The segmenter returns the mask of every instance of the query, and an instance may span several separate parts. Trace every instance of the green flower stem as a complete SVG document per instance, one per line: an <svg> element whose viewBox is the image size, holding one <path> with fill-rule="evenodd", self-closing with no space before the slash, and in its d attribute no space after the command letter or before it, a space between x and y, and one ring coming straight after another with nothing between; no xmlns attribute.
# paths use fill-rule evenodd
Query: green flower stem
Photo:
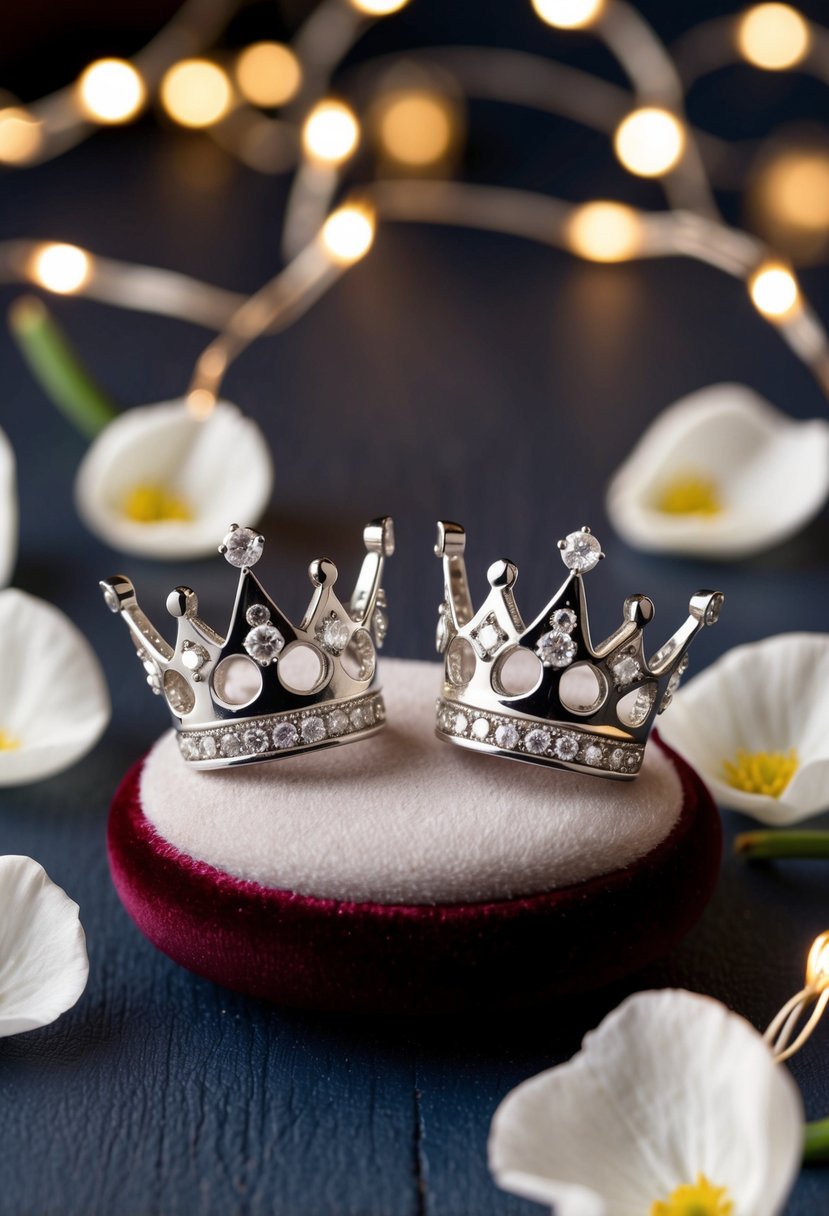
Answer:
<svg viewBox="0 0 829 1216"><path fill-rule="evenodd" d="M43 302L38 297L24 296L14 302L9 311L10 330L24 358L38 383L66 417L85 437L94 438L119 412L108 396L95 381L74 350Z"/></svg>
<svg viewBox="0 0 829 1216"><path fill-rule="evenodd" d="M803 1160L805 1164L825 1163L829 1162L829 1118L806 1124Z"/></svg>
<svg viewBox="0 0 829 1216"><path fill-rule="evenodd" d="M804 859L829 858L829 831L812 831L763 830L745 833L737 836L734 846L735 854L749 861L783 858Z"/></svg>

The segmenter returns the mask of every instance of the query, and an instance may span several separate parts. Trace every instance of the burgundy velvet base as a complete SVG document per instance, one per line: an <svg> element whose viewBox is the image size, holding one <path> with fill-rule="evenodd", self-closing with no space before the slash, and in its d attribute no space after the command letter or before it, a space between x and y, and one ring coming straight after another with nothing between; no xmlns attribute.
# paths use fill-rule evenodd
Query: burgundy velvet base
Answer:
<svg viewBox="0 0 829 1216"><path fill-rule="evenodd" d="M128 773L114 799L109 820L109 857L114 884L129 914L149 940L179 964L226 987L283 1004L333 1010L418 1013L517 1007L599 987L652 963L677 943L699 917L715 885L720 863L721 833L719 814L701 780L678 756L669 752L681 778L684 800L680 819L666 841L634 866L564 889L525 898L477 904L389 905L318 899L239 880L183 854L164 841L144 817L139 798L140 762Z"/></svg>

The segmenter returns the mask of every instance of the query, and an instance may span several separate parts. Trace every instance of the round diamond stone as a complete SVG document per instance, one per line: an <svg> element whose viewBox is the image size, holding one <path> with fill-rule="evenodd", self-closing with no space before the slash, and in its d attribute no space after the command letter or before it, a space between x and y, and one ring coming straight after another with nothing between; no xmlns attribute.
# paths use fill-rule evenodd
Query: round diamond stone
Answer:
<svg viewBox="0 0 829 1216"><path fill-rule="evenodd" d="M623 748L616 748L611 753L609 757L609 764L612 769L620 769L625 759L625 753Z"/></svg>
<svg viewBox="0 0 829 1216"><path fill-rule="evenodd" d="M266 605L260 604L253 604L247 609L246 616L246 620L249 625L253 627L267 624L270 620L270 611Z"/></svg>
<svg viewBox="0 0 829 1216"><path fill-rule="evenodd" d="M317 716L305 718L301 725L301 733L303 741L307 743L314 743L319 741L326 736L326 729L325 724L322 718Z"/></svg>
<svg viewBox="0 0 829 1216"><path fill-rule="evenodd" d="M229 531L223 540L220 549L228 563L238 568L245 568L253 566L262 556L264 541L263 537L250 528L237 528Z"/></svg>
<svg viewBox="0 0 829 1216"><path fill-rule="evenodd" d="M267 665L274 660L285 645L284 637L276 627L270 624L258 625L250 631L243 640L243 647L251 657L261 665Z"/></svg>
<svg viewBox="0 0 829 1216"><path fill-rule="evenodd" d="M575 612L568 608L564 608L556 611L550 616L550 623L555 630L561 633L570 634L577 624L577 618Z"/></svg>
<svg viewBox="0 0 829 1216"><path fill-rule="evenodd" d="M229 732L224 734L220 737L219 746L222 755L228 757L234 757L239 755L242 749L242 743L237 733Z"/></svg>
<svg viewBox="0 0 829 1216"><path fill-rule="evenodd" d="M294 746L298 739L298 733L296 728L293 723L287 722L283 722L274 728L273 735L273 741L275 746L280 749L286 749Z"/></svg>
<svg viewBox="0 0 829 1216"><path fill-rule="evenodd" d="M242 739L245 751L251 753L257 754L268 750L270 743L270 738L268 732L261 728L249 728L243 734Z"/></svg>
<svg viewBox="0 0 829 1216"><path fill-rule="evenodd" d="M534 754L543 754L549 746L551 738L550 732L540 728L535 728L526 733L524 742L526 750Z"/></svg>
<svg viewBox="0 0 829 1216"><path fill-rule="evenodd" d="M564 668L572 662L577 652L577 644L568 634L553 630L541 636L536 647L536 653L544 665L559 668Z"/></svg>
<svg viewBox="0 0 829 1216"><path fill-rule="evenodd" d="M324 647L333 654L338 654L344 649L348 642L349 634L348 626L338 618L334 617L327 620L323 625L319 634L319 639Z"/></svg>
<svg viewBox="0 0 829 1216"><path fill-rule="evenodd" d="M365 716L363 708L358 706L351 713L351 720L352 726L356 729L362 729L365 724Z"/></svg>
<svg viewBox="0 0 829 1216"><path fill-rule="evenodd" d="M628 751L628 752L625 758L625 767L629 770L635 770L639 767L640 757L636 751Z"/></svg>
<svg viewBox="0 0 829 1216"><path fill-rule="evenodd" d="M469 724L467 717L462 713L457 713L454 718L452 729L457 735L462 735L467 731Z"/></svg>
<svg viewBox="0 0 829 1216"><path fill-rule="evenodd" d="M482 648L488 653L490 653L497 649L501 641L501 633L497 626L491 623L485 623L479 630L477 634L477 639Z"/></svg>
<svg viewBox="0 0 829 1216"><path fill-rule="evenodd" d="M579 745L577 738L572 735L561 735L556 739L554 747L555 752L558 758L568 761L572 760L577 756Z"/></svg>
<svg viewBox="0 0 829 1216"><path fill-rule="evenodd" d="M589 745L585 750L584 757L587 764L594 767L600 765L603 760L603 751L601 747L597 745Z"/></svg>
<svg viewBox="0 0 829 1216"><path fill-rule="evenodd" d="M344 734L349 728L349 719L346 713L342 710L334 710L328 717L328 728L329 734L336 735Z"/></svg>
<svg viewBox="0 0 829 1216"><path fill-rule="evenodd" d="M201 737L200 745L200 749L202 757L207 759L214 758L217 753L217 745L214 737L209 735Z"/></svg>
<svg viewBox="0 0 829 1216"><path fill-rule="evenodd" d="M590 532L579 531L567 535L564 542L560 543L561 556L565 566L576 572L581 573L591 570L597 565L602 555L600 543Z"/></svg>
<svg viewBox="0 0 829 1216"><path fill-rule="evenodd" d="M490 726L488 720L482 717L478 717L472 724L472 734L476 739L481 740L486 739L489 733Z"/></svg>
<svg viewBox="0 0 829 1216"><path fill-rule="evenodd" d="M509 750L514 749L518 744L520 737L518 729L513 725L504 723L499 725L495 732L495 740L497 745L502 748Z"/></svg>
<svg viewBox="0 0 829 1216"><path fill-rule="evenodd" d="M373 725L375 720L375 711L374 706L371 702L367 702L362 708L364 719L367 726Z"/></svg>
<svg viewBox="0 0 829 1216"><path fill-rule="evenodd" d="M613 662L612 669L617 684L624 686L628 685L640 678L642 673L638 662L632 655L622 655Z"/></svg>
<svg viewBox="0 0 829 1216"><path fill-rule="evenodd" d="M179 744L181 752L185 759L192 760L198 757L199 753L199 745L198 740L190 736L182 735L179 738Z"/></svg>

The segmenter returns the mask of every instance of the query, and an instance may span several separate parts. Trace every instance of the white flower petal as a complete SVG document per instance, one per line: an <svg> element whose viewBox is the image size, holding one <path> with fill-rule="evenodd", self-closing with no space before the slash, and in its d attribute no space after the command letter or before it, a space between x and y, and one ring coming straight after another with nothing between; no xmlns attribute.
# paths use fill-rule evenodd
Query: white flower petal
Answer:
<svg viewBox="0 0 829 1216"><path fill-rule="evenodd" d="M90 750L104 730L110 718L110 700L103 673L89 643L68 618L53 605L13 588L0 591L0 635L3 639L4 656L0 671L0 731L20 744L14 749L0 748L0 786L36 781L66 768Z"/></svg>
<svg viewBox="0 0 829 1216"><path fill-rule="evenodd" d="M654 1201L666 1198L679 1186L704 1174L714 1186L726 1186L740 1216L775 1216L780 1210L799 1169L803 1134L803 1112L799 1093L787 1071L774 1063L769 1047L749 1024L714 1000L685 991L637 993L608 1016L571 1061L529 1080L510 1093L495 1113L489 1144L490 1167L502 1187L555 1206L557 1216L645 1216Z"/></svg>
<svg viewBox="0 0 829 1216"><path fill-rule="evenodd" d="M16 559L18 534L18 510L15 457L11 446L5 433L0 429L0 587L5 586L10 579Z"/></svg>
<svg viewBox="0 0 829 1216"><path fill-rule="evenodd" d="M643 550L698 554L723 559L751 554L776 544L797 532L819 511L829 495L829 423L822 420L798 422L781 413L747 387L736 384L716 384L686 397L661 412L614 476L607 491L607 510L614 527L632 545ZM718 488L724 509L713 515L674 515L658 510L653 503L669 478L690 473L710 479Z"/></svg>
<svg viewBox="0 0 829 1216"><path fill-rule="evenodd" d="M767 824L780 826L796 822L829 808L829 634L792 633L778 635L731 650L677 692L659 727L659 735L698 771L720 804L746 813ZM800 766L788 786L778 798L740 791L726 783L723 762L732 762L739 751L797 752Z"/></svg>
<svg viewBox="0 0 829 1216"><path fill-rule="evenodd" d="M53 882L39 864L27 856L0 856L0 1038L49 1024L78 1001L86 985L89 968L84 934L79 918L79 907Z"/></svg>
<svg viewBox="0 0 829 1216"><path fill-rule="evenodd" d="M77 508L88 528L117 549L168 560L213 554L230 521L253 526L261 516L272 493L273 471L268 445L257 424L228 402L219 402L207 421L198 421L181 400L129 409L107 426L93 442L79 469L75 489ZM180 495L195 514L193 520L144 523L130 519L123 511L125 497L137 484L161 484Z"/></svg>

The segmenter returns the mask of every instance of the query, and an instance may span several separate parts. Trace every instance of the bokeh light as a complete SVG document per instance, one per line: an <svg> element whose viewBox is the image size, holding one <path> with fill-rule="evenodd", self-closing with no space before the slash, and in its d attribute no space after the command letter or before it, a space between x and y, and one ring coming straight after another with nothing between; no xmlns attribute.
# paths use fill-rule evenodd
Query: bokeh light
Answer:
<svg viewBox="0 0 829 1216"><path fill-rule="evenodd" d="M342 102L330 99L317 103L309 114L303 127L302 140L305 152L311 159L327 165L336 165L345 161L355 151L360 135L359 124L353 111Z"/></svg>
<svg viewBox="0 0 829 1216"><path fill-rule="evenodd" d="M583 28L590 25L600 17L606 6L606 0L532 0L532 5L538 16L546 23L556 28L567 29Z"/></svg>
<svg viewBox="0 0 829 1216"><path fill-rule="evenodd" d="M35 157L42 146L43 138L41 123L31 114L21 107L10 106L0 109L0 162L12 165L27 163Z"/></svg>
<svg viewBox="0 0 829 1216"><path fill-rule="evenodd" d="M641 220L635 210L622 204L606 201L596 201L579 206L571 216L566 229L566 238L569 248L578 255L589 260L608 263L623 261L635 255L641 246L642 230Z"/></svg>
<svg viewBox="0 0 829 1216"><path fill-rule="evenodd" d="M237 86L244 97L253 104L262 107L275 107L283 105L295 96L302 84L302 69L296 56L290 48L281 43L265 41L250 45L240 53L235 66L235 75Z"/></svg>
<svg viewBox="0 0 829 1216"><path fill-rule="evenodd" d="M396 12L404 7L410 0L350 0L352 7L358 11L370 16L385 16Z"/></svg>
<svg viewBox="0 0 829 1216"><path fill-rule="evenodd" d="M384 100L379 117L379 136L384 153L393 160L403 165L418 168L432 165L446 158L454 142L457 126L455 114L448 100L438 93L425 90L409 90L393 94Z"/></svg>
<svg viewBox="0 0 829 1216"><path fill-rule="evenodd" d="M232 103L232 89L229 79L221 67L211 61L202 59L191 59L182 61L170 68L163 78L161 86L161 98L163 106L171 118L181 125L195 129L207 127L221 120L227 113Z"/></svg>
<svg viewBox="0 0 829 1216"><path fill-rule="evenodd" d="M760 266L750 277L748 285L751 298L755 306L761 314L772 320L781 321L788 320L801 309L801 296L797 281L790 269L781 263L767 262Z"/></svg>
<svg viewBox="0 0 829 1216"><path fill-rule="evenodd" d="M108 124L117 124L127 122L138 114L145 100L145 87L140 74L130 63L121 59L109 58L95 61L87 67L78 80L78 98L84 114L93 121Z"/></svg>
<svg viewBox="0 0 829 1216"><path fill-rule="evenodd" d="M81 289L89 279L92 268L92 260L85 251L74 245L50 242L39 247L32 256L28 269L29 277L38 285L56 294L72 294Z"/></svg>
<svg viewBox="0 0 829 1216"><path fill-rule="evenodd" d="M334 211L324 223L321 234L323 246L331 258L340 265L349 265L363 257L370 249L374 239L376 223L373 213L366 207L354 204L347 204Z"/></svg>
<svg viewBox="0 0 829 1216"><path fill-rule="evenodd" d="M767 70L776 71L784 70L798 64L810 50L811 34L808 24L800 14L789 5L777 3L764 3L749 9L739 20L736 33L738 51L754 66Z"/></svg>
<svg viewBox="0 0 829 1216"><path fill-rule="evenodd" d="M629 113L619 125L614 136L614 149L619 160L630 172L643 177L659 177L671 171L679 161L685 149L685 132L682 123L669 111L659 107L643 107Z"/></svg>

